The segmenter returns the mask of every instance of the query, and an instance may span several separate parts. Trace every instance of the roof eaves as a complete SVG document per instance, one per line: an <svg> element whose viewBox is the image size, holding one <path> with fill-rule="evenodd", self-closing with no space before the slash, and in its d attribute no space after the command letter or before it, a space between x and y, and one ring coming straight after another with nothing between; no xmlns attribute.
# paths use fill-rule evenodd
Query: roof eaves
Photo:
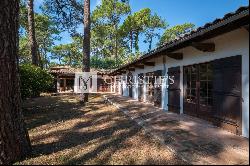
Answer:
<svg viewBox="0 0 250 166"><path fill-rule="evenodd" d="M115 72L123 69L126 68L131 65L138 63L138 62L147 58L153 55L163 51L171 48L182 43L202 35L215 29L226 25L232 22L248 15L249 15L249 6L247 7L241 7L235 12L229 13L225 15L224 16L223 18L214 20L213 22L208 23L201 27L185 35L177 40L172 41L161 46L147 53L138 59L134 61L124 65L118 69L112 72Z"/></svg>

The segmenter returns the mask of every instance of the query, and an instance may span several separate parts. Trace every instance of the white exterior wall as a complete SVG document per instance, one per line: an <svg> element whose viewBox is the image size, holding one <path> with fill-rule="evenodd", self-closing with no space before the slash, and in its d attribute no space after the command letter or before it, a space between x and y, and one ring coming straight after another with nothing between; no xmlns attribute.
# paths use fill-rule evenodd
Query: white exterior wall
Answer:
<svg viewBox="0 0 250 166"><path fill-rule="evenodd" d="M183 60L176 62L176 60L167 57L167 66L168 68L172 67L181 66L181 71L183 70L183 66L202 63L212 61L216 59L219 59L238 55L242 55L242 95L243 99L242 108L242 128L243 136L249 138L249 32L242 28L225 34L206 41L209 42L214 42L216 47L216 52L210 52L206 53L199 51L192 47L188 47L175 52L183 52L184 54ZM183 84L181 84L181 112L183 112ZM181 72L181 82L183 82L183 72Z"/></svg>
<svg viewBox="0 0 250 166"><path fill-rule="evenodd" d="M121 82L122 82L123 96L128 97L129 96L128 87L126 85L126 80L123 80L122 78ZM126 74L123 74L122 76L124 79L127 75L127 72Z"/></svg>
<svg viewBox="0 0 250 166"><path fill-rule="evenodd" d="M181 84L181 93L180 97L181 107L181 113L183 113L183 66L202 63L212 61L216 59L219 59L238 55L242 55L242 95L243 99L242 108L242 128L243 136L249 138L249 32L242 28L241 28L205 41L203 42L214 42L216 47L216 52L203 52L196 49L190 46L176 51L177 52L182 52L184 55L183 60L177 60L167 57L166 58L166 62L164 65L163 62L162 57L157 58L150 60L155 62L156 64L154 67L144 66L144 69L136 69L136 71L131 73L136 76L141 73L146 73L161 70L165 71L165 77L167 74L168 68L180 66L181 68L181 76L180 80ZM162 108L167 111L168 97L167 89L163 87L162 100ZM133 98L138 100L138 86L133 89ZM146 96L145 94L146 90L146 86L144 86L144 102ZM127 88L125 93L128 97L128 91Z"/></svg>
<svg viewBox="0 0 250 166"><path fill-rule="evenodd" d="M164 111L167 111L168 109L168 88L167 90L168 86L167 88L168 83L168 79L164 79L163 84L166 86L162 86L162 107ZM166 64L163 64L163 76L168 76L168 69Z"/></svg>
<svg viewBox="0 0 250 166"><path fill-rule="evenodd" d="M132 72L134 79L134 84L132 90L133 99L138 100L138 78L136 73L134 72Z"/></svg>
<svg viewBox="0 0 250 166"><path fill-rule="evenodd" d="M135 72L132 72L133 75L137 77L138 77L138 74L144 73L144 77L145 75L145 74L149 72L153 72L159 70L163 70L164 66L163 62L162 57L157 57L159 58L155 58L151 60L149 60L149 61L155 62L155 66L144 66L144 69L136 69ZM138 100L138 82L137 80L136 87L133 88L133 97L134 99ZM143 102L146 102L146 85L144 85L143 92L144 96L143 97ZM163 90L164 92L164 89Z"/></svg>
<svg viewBox="0 0 250 166"><path fill-rule="evenodd" d="M120 96L122 93L122 83L120 82L118 82L118 92L117 92Z"/></svg>

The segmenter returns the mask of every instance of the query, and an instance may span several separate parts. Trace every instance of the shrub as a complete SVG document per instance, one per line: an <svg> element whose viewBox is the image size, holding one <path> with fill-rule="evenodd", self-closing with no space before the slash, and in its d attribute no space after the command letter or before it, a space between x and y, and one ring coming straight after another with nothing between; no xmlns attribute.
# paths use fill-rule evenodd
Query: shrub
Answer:
<svg viewBox="0 0 250 166"><path fill-rule="evenodd" d="M31 65L21 65L20 67L20 71L21 89L21 94L22 98L35 97L39 96L41 92L45 92L52 88L53 86L54 79L52 75L47 72L47 71L35 66Z"/></svg>

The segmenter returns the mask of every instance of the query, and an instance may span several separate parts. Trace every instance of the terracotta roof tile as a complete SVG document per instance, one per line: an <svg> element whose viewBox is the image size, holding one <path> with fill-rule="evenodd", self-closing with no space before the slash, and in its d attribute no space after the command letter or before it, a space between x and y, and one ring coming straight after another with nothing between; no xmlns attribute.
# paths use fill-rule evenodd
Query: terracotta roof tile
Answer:
<svg viewBox="0 0 250 166"><path fill-rule="evenodd" d="M80 68L75 68L67 66L58 66L54 67L51 67L49 70L50 73L55 74L74 74L78 72L82 72L82 69ZM111 70L99 69L90 68L92 69L89 71L94 72L95 72L103 74L106 74L112 72Z"/></svg>

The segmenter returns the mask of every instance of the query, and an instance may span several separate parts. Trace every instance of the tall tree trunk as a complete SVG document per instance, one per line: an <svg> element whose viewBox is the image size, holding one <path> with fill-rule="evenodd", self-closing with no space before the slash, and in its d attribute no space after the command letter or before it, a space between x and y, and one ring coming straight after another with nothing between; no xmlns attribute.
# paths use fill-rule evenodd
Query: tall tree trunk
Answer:
<svg viewBox="0 0 250 166"><path fill-rule="evenodd" d="M91 22L90 17L90 0L84 0L84 32L83 49L83 72L90 72L90 36L91 38L90 30L90 26ZM84 95L84 103L88 102L88 95L86 92Z"/></svg>
<svg viewBox="0 0 250 166"><path fill-rule="evenodd" d="M118 25L116 20L115 22L114 28L115 30L115 66L118 67L119 66L118 59L118 34L117 33L118 29Z"/></svg>
<svg viewBox="0 0 250 166"><path fill-rule="evenodd" d="M69 66L72 66L72 57L70 51L68 55L69 59Z"/></svg>
<svg viewBox="0 0 250 166"><path fill-rule="evenodd" d="M152 50L153 37L152 35L150 38L149 45L148 53L149 52Z"/></svg>
<svg viewBox="0 0 250 166"><path fill-rule="evenodd" d="M135 52L136 54L139 53L139 32L137 31L135 35Z"/></svg>
<svg viewBox="0 0 250 166"><path fill-rule="evenodd" d="M44 50L44 54L43 52L45 62L44 65L45 69L48 69L48 61L47 52L48 51Z"/></svg>
<svg viewBox="0 0 250 166"><path fill-rule="evenodd" d="M119 67L120 65L118 62L118 34L117 33L118 25L116 25L116 29L115 42L115 62L116 60L115 64L116 62L116 67Z"/></svg>
<svg viewBox="0 0 250 166"><path fill-rule="evenodd" d="M131 55L133 51L133 33L134 32L130 31L130 41ZM130 8L129 15L130 17L132 15L132 11ZM127 2L130 7L130 1L128 0L128 2ZM130 26L130 28L131 28L131 27Z"/></svg>
<svg viewBox="0 0 250 166"><path fill-rule="evenodd" d="M130 53L134 52L133 51L133 33L131 30L129 35L130 45ZM130 6L130 0L123 0L121 1L127 3L128 6ZM130 17L132 15L132 11L130 8L129 15Z"/></svg>
<svg viewBox="0 0 250 166"><path fill-rule="evenodd" d="M118 61L118 25L117 10L117 0L115 0L113 6L114 13L113 17L114 21L115 37L115 66L119 67L117 66L119 66Z"/></svg>
<svg viewBox="0 0 250 166"><path fill-rule="evenodd" d="M134 32L130 31L130 46L131 54L133 51L133 33Z"/></svg>
<svg viewBox="0 0 250 166"><path fill-rule="evenodd" d="M10 164L24 157L28 154L31 149L29 138L25 126L22 114L20 103L20 83L18 65L18 32L19 24L18 26L19 4L19 0L1 0L0 7L0 61L0 164Z"/></svg>
<svg viewBox="0 0 250 166"><path fill-rule="evenodd" d="M35 28L34 11L34 0L28 0L27 9L28 7L28 25L29 37L29 41L32 60L32 64L37 66L39 65L39 61L37 51L38 51L36 39L35 32Z"/></svg>
<svg viewBox="0 0 250 166"><path fill-rule="evenodd" d="M38 49L37 50L38 60L39 64L38 64L42 70L43 68L43 61L42 56L39 50L39 46L37 47Z"/></svg>

